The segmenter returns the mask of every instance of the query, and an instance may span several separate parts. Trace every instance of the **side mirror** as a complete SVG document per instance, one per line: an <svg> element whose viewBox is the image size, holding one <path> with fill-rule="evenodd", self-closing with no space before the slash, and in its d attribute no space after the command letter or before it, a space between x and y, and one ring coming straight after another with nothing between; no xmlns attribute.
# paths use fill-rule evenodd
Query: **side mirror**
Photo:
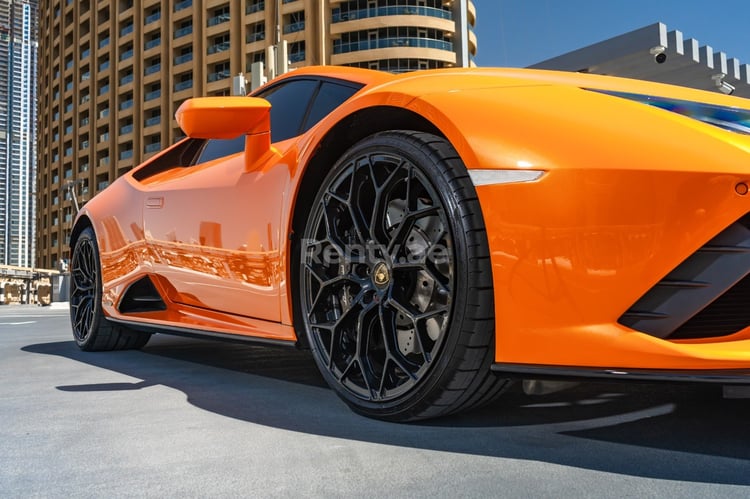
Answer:
<svg viewBox="0 0 750 499"><path fill-rule="evenodd" d="M264 99L252 97L202 97L189 99L182 103L176 112L175 117L180 127L188 137L203 139L231 139L242 135L246 135L245 148L245 171L251 171L260 166L260 160L271 150L270 133L270 114L271 104Z"/></svg>
<svg viewBox="0 0 750 499"><path fill-rule="evenodd" d="M182 103L176 112L175 117L180 127L188 137L204 139L229 139L244 135L263 133L270 133L270 103L264 99L249 97L203 97L189 99Z"/></svg>

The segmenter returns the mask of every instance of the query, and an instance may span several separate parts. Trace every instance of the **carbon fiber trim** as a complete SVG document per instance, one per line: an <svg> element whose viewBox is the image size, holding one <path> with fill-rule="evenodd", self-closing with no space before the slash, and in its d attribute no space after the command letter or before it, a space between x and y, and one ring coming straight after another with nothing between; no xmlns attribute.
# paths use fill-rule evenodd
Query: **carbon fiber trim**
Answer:
<svg viewBox="0 0 750 499"><path fill-rule="evenodd" d="M625 326L660 338L671 339L716 337L730 335L750 326L750 252L750 213L727 228L689 257L652 288L619 318L618 322Z"/></svg>
<svg viewBox="0 0 750 499"><path fill-rule="evenodd" d="M629 381L660 382L678 382L711 383L727 385L745 385L750 386L750 369L706 370L663 370L602 368L569 366L534 365L503 363L492 364L491 370L503 376L538 379L599 379Z"/></svg>

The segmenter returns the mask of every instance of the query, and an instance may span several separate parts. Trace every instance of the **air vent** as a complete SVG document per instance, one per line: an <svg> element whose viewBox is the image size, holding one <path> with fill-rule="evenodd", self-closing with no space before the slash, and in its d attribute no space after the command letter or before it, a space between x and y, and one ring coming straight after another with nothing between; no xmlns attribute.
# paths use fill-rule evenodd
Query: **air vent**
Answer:
<svg viewBox="0 0 750 499"><path fill-rule="evenodd" d="M166 310L166 306L150 278L146 276L131 284L125 293L119 305L119 311L124 314L149 312Z"/></svg>
<svg viewBox="0 0 750 499"><path fill-rule="evenodd" d="M731 335L750 326L750 215L745 215L690 256L651 289L619 318L619 323L633 329L661 338L669 339L708 338Z"/></svg>

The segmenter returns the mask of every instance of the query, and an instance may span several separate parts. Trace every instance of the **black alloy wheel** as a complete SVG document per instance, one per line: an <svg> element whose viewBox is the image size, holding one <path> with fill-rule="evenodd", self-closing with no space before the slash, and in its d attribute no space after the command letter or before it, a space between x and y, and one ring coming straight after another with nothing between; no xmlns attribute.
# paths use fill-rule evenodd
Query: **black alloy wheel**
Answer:
<svg viewBox="0 0 750 499"><path fill-rule="evenodd" d="M488 371L494 356L492 283L484 225L474 189L457 154L445 139L425 133L397 131L373 135L356 144L338 161L324 181L313 204L300 245L299 296L300 315L318 366L331 387L355 410L366 415L390 420L405 421L433 417L469 408L491 400L507 383L497 379Z"/></svg>
<svg viewBox="0 0 750 499"><path fill-rule="evenodd" d="M131 349L141 348L147 343L151 334L132 330L124 326L107 321L101 308L102 292L101 267L97 242L93 230L88 226L81 232L74 245L70 268L71 281L69 298L71 326L76 344L84 351L95 351Z"/></svg>
<svg viewBox="0 0 750 499"><path fill-rule="evenodd" d="M98 274L97 253L93 240L89 237L81 237L76 245L71 264L70 303L71 324L76 341L80 343L85 343L94 328L96 318L96 309L98 286Z"/></svg>

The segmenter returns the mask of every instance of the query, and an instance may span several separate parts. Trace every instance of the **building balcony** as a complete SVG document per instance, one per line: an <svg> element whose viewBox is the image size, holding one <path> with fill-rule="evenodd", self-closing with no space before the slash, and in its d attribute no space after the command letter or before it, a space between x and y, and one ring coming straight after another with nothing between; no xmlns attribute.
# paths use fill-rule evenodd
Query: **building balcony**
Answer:
<svg viewBox="0 0 750 499"><path fill-rule="evenodd" d="M451 66L456 63L456 55L453 49L453 43L449 41L414 37L392 37L356 42L335 44L330 64L341 65L359 63L376 60L389 59L418 59L439 61Z"/></svg>
<svg viewBox="0 0 750 499"><path fill-rule="evenodd" d="M144 101L150 101L156 99L158 99L161 95L161 91L160 89L156 89L146 93L144 96Z"/></svg>
<svg viewBox="0 0 750 499"><path fill-rule="evenodd" d="M220 71L214 72L208 74L207 79L208 83L213 82L229 78L230 76L230 71L228 70L224 70Z"/></svg>
<svg viewBox="0 0 750 499"><path fill-rule="evenodd" d="M453 51L453 43L449 41L432 39L417 37L392 37L388 38L383 38L346 43L334 44L333 54L342 54L352 52L377 49L399 47L431 48L446 51Z"/></svg>
<svg viewBox="0 0 750 499"><path fill-rule="evenodd" d="M373 11L380 10L386 11L390 8L393 13L387 16L372 16L338 21L331 24L329 28L330 34L335 37L344 33L363 31L379 30L386 26L412 27L437 30L448 35L455 33L456 26L450 12L432 8L411 6L408 10L415 11L422 9L433 12L435 16L401 13L408 11L403 7L382 7L378 9L369 9ZM437 13L448 14L446 16ZM364 13L369 10L363 9Z"/></svg>
<svg viewBox="0 0 750 499"><path fill-rule="evenodd" d="M190 53L182 54L174 58L174 64L177 65L189 62L193 60L193 54L192 52Z"/></svg>
<svg viewBox="0 0 750 499"><path fill-rule="evenodd" d="M226 41L227 42L223 42L212 45L208 47L207 52L209 55L229 50L230 46L230 42Z"/></svg>
<svg viewBox="0 0 750 499"><path fill-rule="evenodd" d="M174 88L175 92L177 92L190 89L193 87L193 80L191 79L192 80L188 80L175 83Z"/></svg>
<svg viewBox="0 0 750 499"><path fill-rule="evenodd" d="M144 127L149 127L159 125L161 122L161 116L154 116L156 117L151 117L144 120Z"/></svg>
<svg viewBox="0 0 750 499"><path fill-rule="evenodd" d="M192 6L192 0L184 0L177 2L174 6L174 12L177 12L184 9L188 8Z"/></svg>
<svg viewBox="0 0 750 499"><path fill-rule="evenodd" d="M283 30L284 34L288 34L297 32L305 30L305 20L284 25Z"/></svg>
<svg viewBox="0 0 750 499"><path fill-rule="evenodd" d="M161 38L155 38L144 43L144 50L148 50L152 48L157 47L161 44Z"/></svg>
<svg viewBox="0 0 750 499"><path fill-rule="evenodd" d="M229 21L230 17L228 13L226 14L222 14L208 18L207 22L207 26L209 27L224 23Z"/></svg>
<svg viewBox="0 0 750 499"><path fill-rule="evenodd" d="M155 63L157 64L152 64L152 65L145 68L144 69L144 76L147 76L151 74L156 73L160 71L161 67L160 63Z"/></svg>
<svg viewBox="0 0 750 499"><path fill-rule="evenodd" d="M388 6L369 8L352 11L341 12L337 10L333 13L332 22L336 23L368 18L399 15L416 16L426 16L449 20L453 19L452 12L445 10L431 7L407 5L399 6Z"/></svg>
<svg viewBox="0 0 750 499"><path fill-rule="evenodd" d="M259 41L265 40L265 32L258 32L256 33L251 33L247 35L246 40L247 43L253 43Z"/></svg>
<svg viewBox="0 0 750 499"><path fill-rule="evenodd" d="M246 10L246 14L251 14L263 11L265 8L265 2L257 2L259 3L251 4L247 5Z"/></svg>
<svg viewBox="0 0 750 499"><path fill-rule="evenodd" d="M120 33L120 37L123 37L127 35L132 33L134 30L134 26L133 24L129 24L122 28L119 33Z"/></svg>
<svg viewBox="0 0 750 499"><path fill-rule="evenodd" d="M145 18L144 23L146 25L159 20L161 17L161 13L159 12L155 12Z"/></svg>
<svg viewBox="0 0 750 499"><path fill-rule="evenodd" d="M190 26L186 26L175 30L174 33L174 38L176 39L190 34L193 32L193 28L191 24Z"/></svg>

